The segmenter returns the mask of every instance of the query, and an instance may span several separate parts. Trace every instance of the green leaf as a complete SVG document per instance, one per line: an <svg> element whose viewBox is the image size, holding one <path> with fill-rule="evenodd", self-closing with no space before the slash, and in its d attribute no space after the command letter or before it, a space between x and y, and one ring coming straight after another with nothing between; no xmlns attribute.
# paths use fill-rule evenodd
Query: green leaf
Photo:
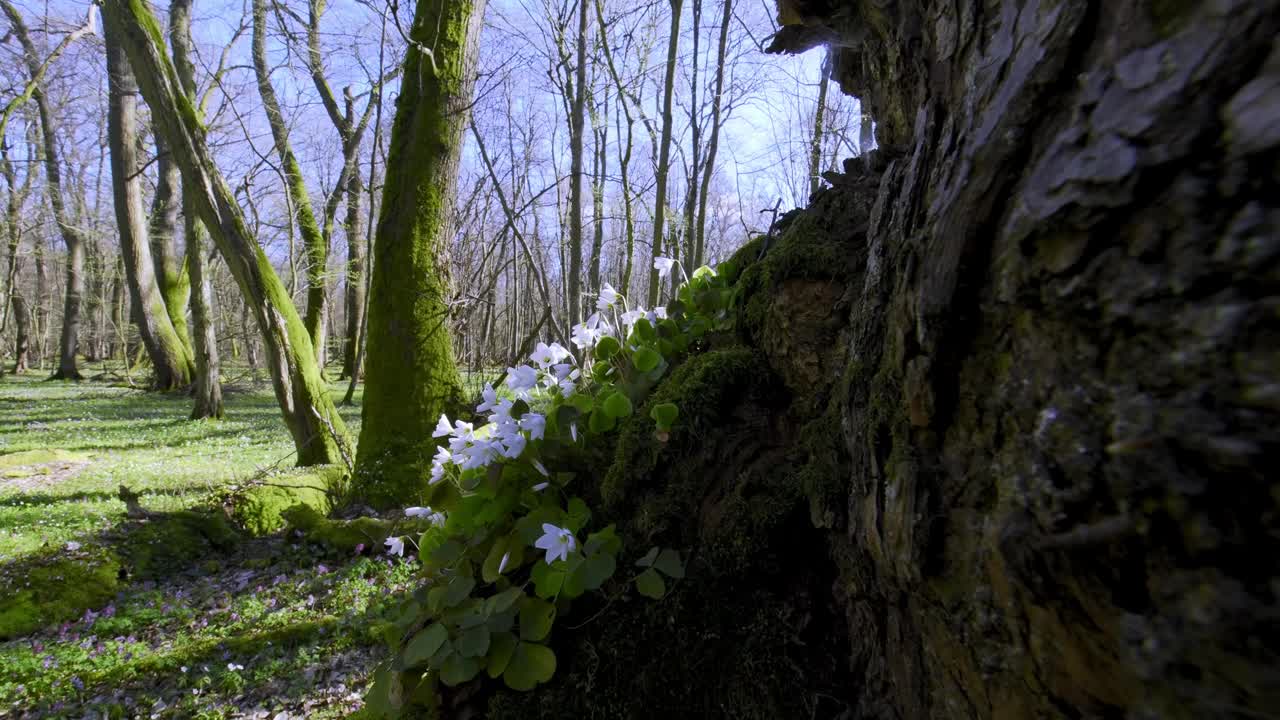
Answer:
<svg viewBox="0 0 1280 720"><path fill-rule="evenodd" d="M632 332L639 338L644 341L649 342L653 341L656 337L655 329L647 317L640 317L632 324Z"/></svg>
<svg viewBox="0 0 1280 720"><path fill-rule="evenodd" d="M637 590L643 595L655 599L661 599L665 594L666 590L665 583L660 575L652 567L639 575L636 579Z"/></svg>
<svg viewBox="0 0 1280 720"><path fill-rule="evenodd" d="M599 589L614 573L616 569L616 559L612 553L602 552L587 557L584 567L584 580L586 588L590 590Z"/></svg>
<svg viewBox="0 0 1280 720"><path fill-rule="evenodd" d="M569 399L569 403L582 414L590 412L594 403L593 397L589 393L576 392Z"/></svg>
<svg viewBox="0 0 1280 720"><path fill-rule="evenodd" d="M653 565L653 567L670 577L674 579L682 579L685 575L684 567L678 551L671 549L665 549L661 551Z"/></svg>
<svg viewBox="0 0 1280 720"><path fill-rule="evenodd" d="M446 685L452 687L471 680L480 672L481 665L475 658L454 654L449 657L443 664L440 670L440 680Z"/></svg>
<svg viewBox="0 0 1280 720"><path fill-rule="evenodd" d="M638 567L651 567L658 556L660 548L654 545L644 556L635 563Z"/></svg>
<svg viewBox="0 0 1280 720"><path fill-rule="evenodd" d="M608 382L613 367L608 362L597 362L592 365L591 376L596 382L604 384Z"/></svg>
<svg viewBox="0 0 1280 720"><path fill-rule="evenodd" d="M569 500L565 521L566 528L576 533L589 523L592 515L590 510L584 501L578 497L574 497Z"/></svg>
<svg viewBox="0 0 1280 720"><path fill-rule="evenodd" d="M548 602L533 598L527 598L522 604L519 615L519 632L522 640L536 641L541 640L549 633L555 617L555 606Z"/></svg>
<svg viewBox="0 0 1280 720"><path fill-rule="evenodd" d="M585 560L579 555L572 555L564 564L565 580L561 592L561 598L575 598L583 594L586 589L586 579Z"/></svg>
<svg viewBox="0 0 1280 720"><path fill-rule="evenodd" d="M594 349L594 358L601 360L607 360L617 354L621 348L619 341L614 337L606 335L600 338L597 342Z"/></svg>
<svg viewBox="0 0 1280 720"><path fill-rule="evenodd" d="M494 541L482 565L481 572L482 579L487 583L494 583L500 576L499 568L502 564L503 557L507 555L509 538L501 537ZM510 566L510 559L508 555L508 566Z"/></svg>
<svg viewBox="0 0 1280 720"><path fill-rule="evenodd" d="M394 689L398 689L400 675L392 670L389 663L384 662L378 665L373 674L373 681L365 697L365 713L372 718L388 718L394 716L396 708L393 702Z"/></svg>
<svg viewBox="0 0 1280 720"><path fill-rule="evenodd" d="M661 403L653 406L650 412L650 416L656 423L659 429L665 430L669 430L673 425L678 416L679 411L677 406L672 403Z"/></svg>
<svg viewBox="0 0 1280 720"><path fill-rule="evenodd" d="M490 643L491 634L489 628L483 624L469 629L460 635L456 643L458 653L465 657L480 657L487 653Z"/></svg>
<svg viewBox="0 0 1280 720"><path fill-rule="evenodd" d="M436 567L441 567L446 566L452 563L462 556L465 548L455 540L451 539L446 541L434 550L431 554L431 563Z"/></svg>
<svg viewBox="0 0 1280 720"><path fill-rule="evenodd" d="M522 399L518 399L513 402L508 414L513 418L518 419L530 411L530 407L527 401Z"/></svg>
<svg viewBox="0 0 1280 720"><path fill-rule="evenodd" d="M499 613L504 612L510 608L518 599L524 595L523 589L519 587L512 587L489 598L487 602L491 613Z"/></svg>
<svg viewBox="0 0 1280 720"><path fill-rule="evenodd" d="M468 597L476 584L474 578L467 576L456 576L449 582L447 591L443 597L443 607L453 607Z"/></svg>
<svg viewBox="0 0 1280 720"><path fill-rule="evenodd" d="M539 597L546 598L554 597L561 589L565 576L563 572L541 561L537 561L531 573L531 577L535 584L535 592Z"/></svg>
<svg viewBox="0 0 1280 720"><path fill-rule="evenodd" d="M448 638L448 633L445 627L439 623L433 623L413 637L403 652L403 659L405 667L414 667L423 664L436 653Z"/></svg>
<svg viewBox="0 0 1280 720"><path fill-rule="evenodd" d="M649 372L658 366L662 360L662 356L655 350L648 346L641 346L635 353L632 358L633 365L641 372Z"/></svg>
<svg viewBox="0 0 1280 720"><path fill-rule="evenodd" d="M516 612L513 608L501 613L495 614L490 617L487 626L491 632L497 633L509 631L514 625Z"/></svg>
<svg viewBox="0 0 1280 720"><path fill-rule="evenodd" d="M622 543L616 532L616 527L612 524L588 536L584 548L588 554L595 554L601 552L605 552L616 555L621 549Z"/></svg>
<svg viewBox="0 0 1280 720"><path fill-rule="evenodd" d="M554 675L556 667L556 659L553 651L546 646L522 641L517 646L503 674L504 683L513 690L526 691L533 689L537 684L548 681Z"/></svg>
<svg viewBox="0 0 1280 720"><path fill-rule="evenodd" d="M602 408L592 412L588 424L589 430L594 433L602 434L611 430L616 426L616 418L608 413Z"/></svg>
<svg viewBox="0 0 1280 720"><path fill-rule="evenodd" d="M604 402L602 407L606 414L612 418L619 418L629 416L633 410L631 401L623 392L613 392Z"/></svg>
<svg viewBox="0 0 1280 720"><path fill-rule="evenodd" d="M517 642L515 636L508 632L500 632L492 635L487 656L488 660L487 673L490 678L496 678L504 672L516 648Z"/></svg>

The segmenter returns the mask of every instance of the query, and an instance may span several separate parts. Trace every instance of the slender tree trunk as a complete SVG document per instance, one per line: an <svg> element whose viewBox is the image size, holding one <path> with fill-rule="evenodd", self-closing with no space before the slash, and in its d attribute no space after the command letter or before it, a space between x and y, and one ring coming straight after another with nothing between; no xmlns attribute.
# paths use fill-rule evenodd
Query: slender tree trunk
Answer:
<svg viewBox="0 0 1280 720"><path fill-rule="evenodd" d="M699 194L699 204L693 267L698 267L706 263L706 249L705 236L707 221L707 201L718 149L720 127L723 123L722 115L726 56L727 52L728 33L732 15L732 0L723 0L723 12L718 45L715 87L712 103L711 122L711 133L708 143L707 155L703 169L701 190Z"/></svg>
<svg viewBox="0 0 1280 720"><path fill-rule="evenodd" d="M210 158L197 110L158 40L146 28L156 28L156 20L141 4L125 0L105 0L102 14L109 33L116 33L128 55L157 124L181 169L185 190L193 195L192 203L222 253L256 319L265 345L273 384L286 423L294 439L299 465L339 462L343 453L339 443L347 443L345 427L330 398L315 359L315 352L306 329L262 249L249 234L238 204Z"/></svg>
<svg viewBox="0 0 1280 720"><path fill-rule="evenodd" d="M356 372L355 363L359 341L359 331L365 310L364 278L366 270L364 249L365 239L360 228L360 199L364 191L358 172L352 172L348 181L346 193L346 210L344 229L348 247L348 260L346 276L346 323L342 377L350 377Z"/></svg>
<svg viewBox="0 0 1280 720"><path fill-rule="evenodd" d="M118 257L114 267L112 288L110 317L112 328L112 340L109 354L112 359L127 359L127 344L125 339L126 329L126 281L124 276L123 257Z"/></svg>
<svg viewBox="0 0 1280 720"><path fill-rule="evenodd" d="M604 239L604 186L607 169L607 115L601 120L600 127L594 134L596 139L593 166L592 194L593 198L593 234L591 252L591 263L589 273L589 284L592 291L598 293L601 287L601 268Z"/></svg>
<svg viewBox="0 0 1280 720"><path fill-rule="evenodd" d="M810 198L821 187L821 172L822 146L825 127L824 122L829 84L830 58L824 58L820 71L819 90L815 112L809 157L808 173Z"/></svg>
<svg viewBox="0 0 1280 720"><path fill-rule="evenodd" d="M12 295L12 307L14 315L15 337L15 351L12 371L16 374L28 370L30 343L31 315L24 297L21 293L15 291Z"/></svg>
<svg viewBox="0 0 1280 720"><path fill-rule="evenodd" d="M302 239L306 258L307 296L305 322L319 365L323 367L325 360L325 320L327 293L326 276L328 253L327 239L316 219L311 204L303 173L290 144L288 128L272 85L266 55L266 0L253 0L252 13L253 20L252 51L256 80L275 146L285 177L285 187L299 233Z"/></svg>
<svg viewBox="0 0 1280 720"><path fill-rule="evenodd" d="M154 388L170 390L189 385L193 371L193 361L172 324L155 275L155 266L147 236L147 227L143 210L140 165L137 153L137 86L126 57L113 31L106 34L106 49L109 85L108 92L108 143L110 150L115 211L125 272L134 306L134 316L142 341L154 368Z"/></svg>
<svg viewBox="0 0 1280 720"><path fill-rule="evenodd" d="M697 219L698 195L700 175L701 129L699 119L699 94L698 75L700 56L701 18L702 0L693 0L692 8L693 28L693 51L691 57L691 80L689 113L691 137L691 161L687 178L683 228L682 257L683 266L690 270L695 267L696 237L695 223ZM671 286L673 297L679 285L681 274L672 272Z"/></svg>
<svg viewBox="0 0 1280 720"><path fill-rule="evenodd" d="M214 317L212 283L206 260L207 235L194 204L193 193L187 191L184 183L182 195L186 260L190 285L189 289L193 331L192 339L195 370L191 419L221 418L224 413L220 377L220 361ZM170 6L170 39L175 69L185 95L194 102L197 91L193 60L193 45L190 33L192 0L173 0Z"/></svg>
<svg viewBox="0 0 1280 720"><path fill-rule="evenodd" d="M587 0L578 0L578 31L576 39L576 65L570 121L570 148L571 156L568 218L569 246L567 291L569 317L568 322L571 327L578 324L582 316L582 291L583 211L582 203L583 175L583 157L585 149L586 73Z"/></svg>
<svg viewBox="0 0 1280 720"><path fill-rule="evenodd" d="M9 2L2 2L0 6L9 18L12 31L23 48L24 60L31 80L30 96L36 105L41 128L46 176L46 188L55 219L67 248L65 293L63 323L59 346L59 365L53 376L57 379L80 379L77 360L84 288L85 239L70 218L64 203L61 180L62 175L53 115L38 81L45 69L37 58L37 50L21 17Z"/></svg>
<svg viewBox="0 0 1280 720"><path fill-rule="evenodd" d="M48 330L50 322L49 295L49 279L44 236L36 232L33 242L33 256L36 278L33 310L29 314L32 319L32 325L36 342L36 354L38 366L42 368L48 355Z"/></svg>
<svg viewBox="0 0 1280 720"><path fill-rule="evenodd" d="M440 413L452 409L463 393L448 328L447 283L447 254L451 236L450 219L468 112L474 84L476 57L485 0L418 0L391 139L368 304L368 359L355 493L378 507L418 499L427 489L424 479L436 446L430 434Z"/></svg>
<svg viewBox="0 0 1280 720"><path fill-rule="evenodd" d="M151 209L149 232L150 248L155 267L155 277L171 323L188 355L193 355L191 338L186 316L190 289L187 265L176 254L176 238L179 213L181 209L180 185L181 179L180 172L162 138L155 135L157 181Z"/></svg>
<svg viewBox="0 0 1280 720"><path fill-rule="evenodd" d="M669 0L671 13L670 32L665 71L662 112L662 126L658 165L656 169L656 191L652 251L652 260L664 254L663 240L673 124L672 104L679 40L682 5L683 0ZM660 287L659 277L651 262L649 272L648 307L658 305Z"/></svg>

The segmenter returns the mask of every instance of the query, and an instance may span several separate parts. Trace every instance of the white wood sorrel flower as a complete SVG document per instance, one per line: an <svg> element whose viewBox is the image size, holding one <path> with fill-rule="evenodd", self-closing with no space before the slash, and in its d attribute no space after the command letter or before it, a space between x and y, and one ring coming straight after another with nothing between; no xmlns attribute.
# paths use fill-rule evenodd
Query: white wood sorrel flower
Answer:
<svg viewBox="0 0 1280 720"><path fill-rule="evenodd" d="M546 550L546 561L549 565L557 559L567 559L568 554L576 550L576 539L571 531L545 522L542 526L544 535L535 542L535 547Z"/></svg>

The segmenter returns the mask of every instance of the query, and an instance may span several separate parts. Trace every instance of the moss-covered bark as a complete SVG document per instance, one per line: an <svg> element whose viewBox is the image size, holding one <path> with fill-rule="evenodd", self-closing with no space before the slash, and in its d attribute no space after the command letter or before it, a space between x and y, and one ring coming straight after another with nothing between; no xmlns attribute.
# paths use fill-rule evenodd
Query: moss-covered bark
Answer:
<svg viewBox="0 0 1280 720"><path fill-rule="evenodd" d="M108 145L110 149L114 206L126 278L133 302L133 313L141 338L153 365L154 385L157 389L170 390L190 385L194 364L187 345L171 322L170 310L159 287L143 210L140 165L137 150L137 87L126 57L114 34L107 34L106 41L108 80ZM160 187L156 195L171 197L157 201L155 209L158 215L175 215L171 187ZM172 232L173 217L153 218L152 227Z"/></svg>
<svg viewBox="0 0 1280 720"><path fill-rule="evenodd" d="M162 138L155 136L157 180L152 202L148 235L155 272L155 279L172 325L188 356L193 356L192 340L186 317L190 291L190 280L187 265L175 250L179 215L182 202L180 192L180 173Z"/></svg>
<svg viewBox="0 0 1280 720"><path fill-rule="evenodd" d="M331 464L343 460L339 445L346 442L346 428L333 404L319 370L309 336L288 295L264 252L250 235L235 198L211 160L196 107L186 93L174 67L164 52L164 40L159 26L142 0L111 0L103 5L104 25L118 37L136 71L141 90L151 108L158 130L163 133L182 172L185 191L191 193L193 204L237 281L262 335L276 396L295 443L299 465Z"/></svg>
<svg viewBox="0 0 1280 720"><path fill-rule="evenodd" d="M430 57L410 44L392 132L385 189L375 244L368 312L367 366L357 475L354 491L368 502L385 507L424 494L429 464L436 445L430 434L440 413L452 409L462 393L448 327L447 252L451 235L449 223L462 147L462 137L473 87L479 33L485 0L419 0L411 37L419 46L433 49Z"/></svg>

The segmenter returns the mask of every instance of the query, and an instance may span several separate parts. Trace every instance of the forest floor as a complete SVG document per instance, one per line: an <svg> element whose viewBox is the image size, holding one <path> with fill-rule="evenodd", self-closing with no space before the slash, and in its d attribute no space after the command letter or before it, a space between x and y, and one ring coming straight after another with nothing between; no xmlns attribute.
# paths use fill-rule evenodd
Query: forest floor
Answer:
<svg viewBox="0 0 1280 720"><path fill-rule="evenodd" d="M0 644L0 717L49 717L316 718L344 716L361 704L366 675L380 646L369 621L392 592L411 583L414 565L382 555L336 558L306 544L292 543L278 534L240 542L232 551L211 555L152 579L127 581L108 605L70 621ZM292 466L292 445L268 384L228 386L225 421L188 421L190 401L185 395L153 393L95 382L45 382L42 375L0 379L0 576L36 556L76 556L96 543L106 543L126 520L117 492L121 483L140 495L144 509L165 513L216 505L232 486ZM353 434L358 430L359 407L340 408ZM346 386L332 385L336 402Z"/></svg>

